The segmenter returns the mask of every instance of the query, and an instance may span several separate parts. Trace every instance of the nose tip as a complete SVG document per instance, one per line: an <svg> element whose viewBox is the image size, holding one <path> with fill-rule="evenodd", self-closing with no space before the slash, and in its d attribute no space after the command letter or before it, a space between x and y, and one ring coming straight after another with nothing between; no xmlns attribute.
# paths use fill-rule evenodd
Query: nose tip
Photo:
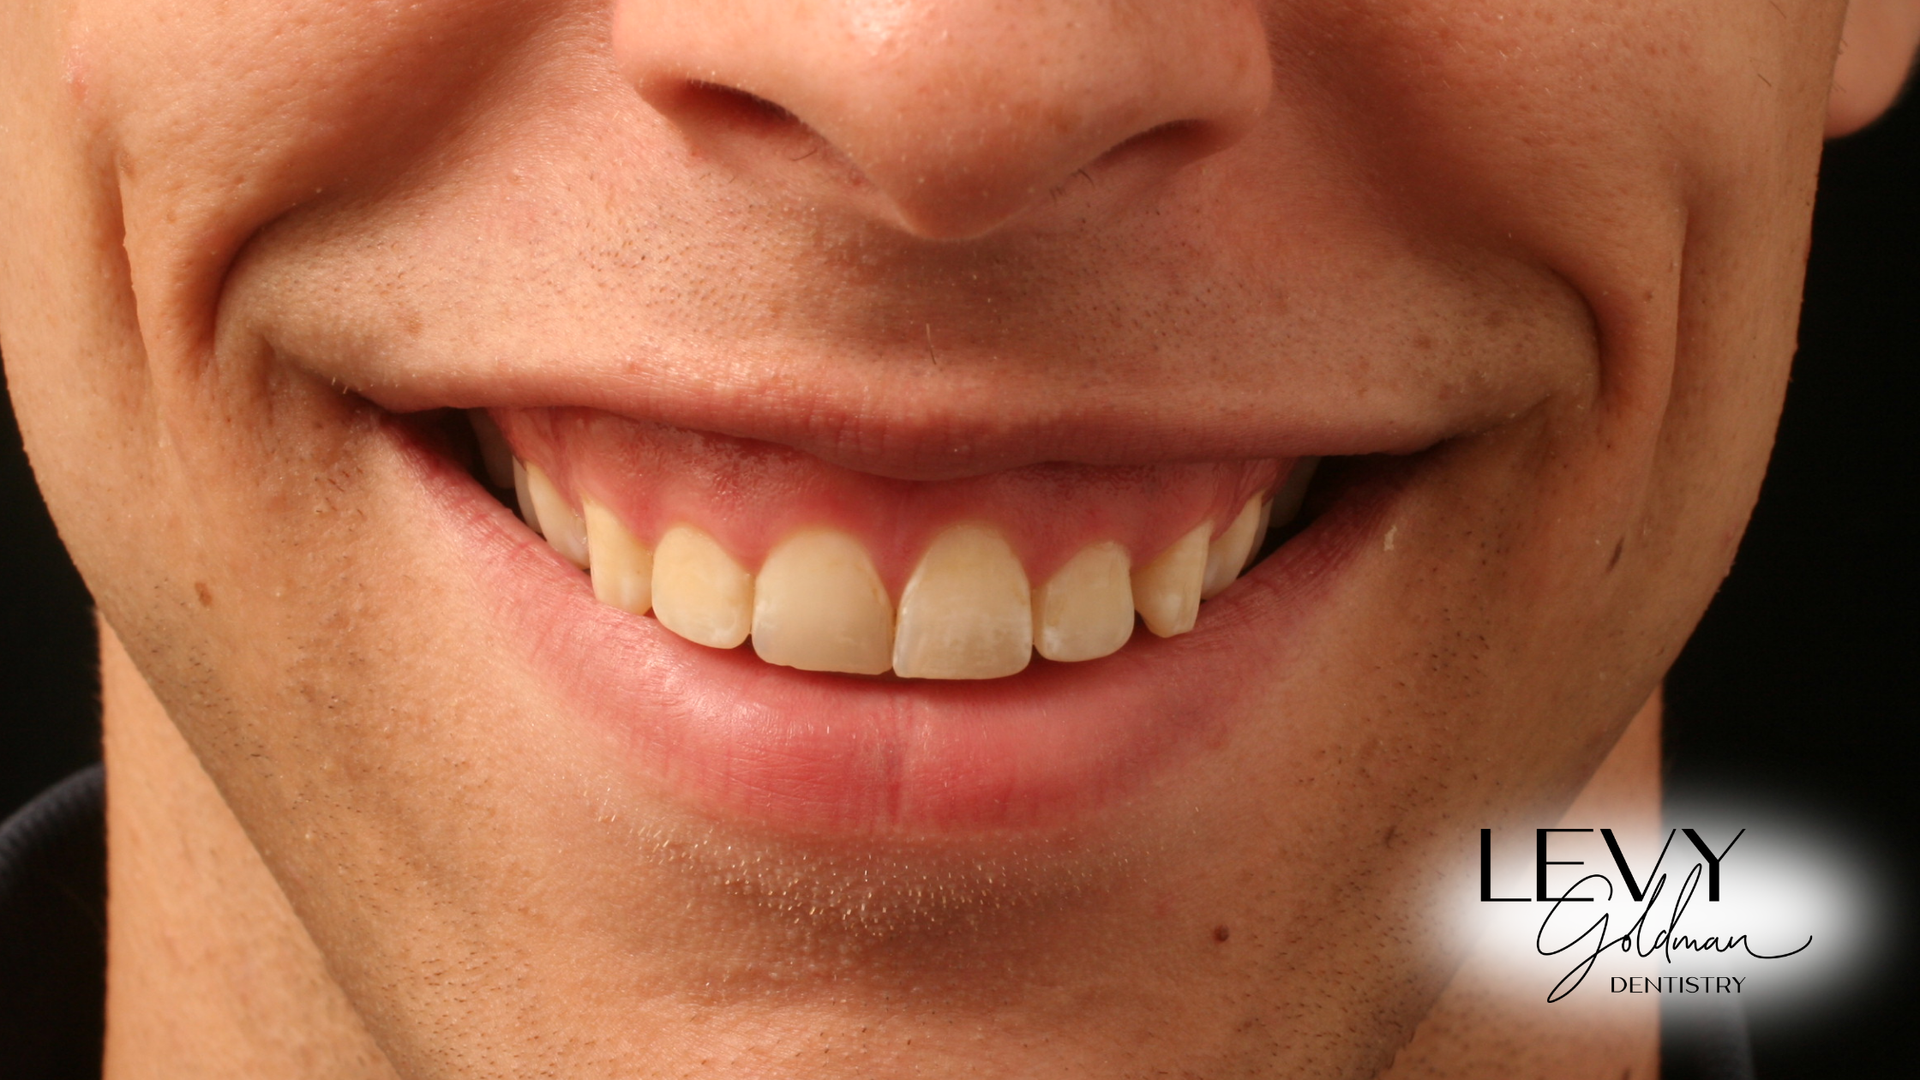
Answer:
<svg viewBox="0 0 1920 1080"><path fill-rule="evenodd" d="M868 206L906 232L932 238L970 238L991 232L1086 170L1119 169L1162 176L1235 143L1258 121L1272 88L1264 27L1249 0L1192 0L1144 4L1122 0L817 0L616 0L613 44L617 63L639 92L695 143L750 156L756 168L828 176L846 200ZM819 174L820 162L792 150L804 138L822 141L852 168Z"/></svg>

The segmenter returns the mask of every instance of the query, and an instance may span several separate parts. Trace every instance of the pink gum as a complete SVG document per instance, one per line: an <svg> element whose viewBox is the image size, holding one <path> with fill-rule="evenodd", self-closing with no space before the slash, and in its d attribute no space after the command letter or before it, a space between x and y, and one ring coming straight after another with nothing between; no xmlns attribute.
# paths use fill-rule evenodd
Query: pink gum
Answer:
<svg viewBox="0 0 1920 1080"><path fill-rule="evenodd" d="M1037 586L1087 544L1116 539L1140 566L1204 520L1217 536L1255 493L1271 492L1292 462L1279 460L1122 466L1043 463L953 480L900 480L851 471L788 447L628 420L595 410L569 407L490 411L519 458L541 467L576 508L585 494L611 509L643 543L653 545L673 525L686 523L705 530L749 570L756 571L773 545L807 526L839 528L864 543L887 589L897 598L920 555L940 531L959 522L981 521L1001 530Z"/></svg>

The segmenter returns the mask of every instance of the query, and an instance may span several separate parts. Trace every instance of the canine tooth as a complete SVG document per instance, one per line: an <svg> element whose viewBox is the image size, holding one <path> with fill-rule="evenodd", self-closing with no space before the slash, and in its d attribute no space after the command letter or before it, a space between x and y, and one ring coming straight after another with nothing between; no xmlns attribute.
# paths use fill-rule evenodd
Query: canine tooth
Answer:
<svg viewBox="0 0 1920 1080"><path fill-rule="evenodd" d="M1135 618L1128 554L1118 542L1108 541L1086 546L1033 593L1032 606L1034 646L1042 656L1055 661L1085 661L1108 655L1122 647L1132 634Z"/></svg>
<svg viewBox="0 0 1920 1080"><path fill-rule="evenodd" d="M521 516L526 525L537 534L544 535L530 493L526 466L516 457L512 463L514 491Z"/></svg>
<svg viewBox="0 0 1920 1080"><path fill-rule="evenodd" d="M651 596L655 616L661 624L686 639L716 648L733 648L745 640L751 628L754 586L753 577L727 554L708 534L689 525L677 525L667 531L654 551Z"/></svg>
<svg viewBox="0 0 1920 1080"><path fill-rule="evenodd" d="M1320 461L1319 457L1305 457L1297 460L1286 478L1274 493L1270 528L1281 528L1291 523L1300 511L1305 495L1315 471Z"/></svg>
<svg viewBox="0 0 1920 1080"><path fill-rule="evenodd" d="M483 409L469 409L467 416L476 437L477 446L485 472L493 487L503 489L512 485L514 478L513 468L514 456L499 427Z"/></svg>
<svg viewBox="0 0 1920 1080"><path fill-rule="evenodd" d="M1151 631L1158 636L1169 637L1187 632L1194 627L1206 566L1211 523L1202 523L1174 543L1147 565L1133 571L1131 582L1135 607Z"/></svg>
<svg viewBox="0 0 1920 1080"><path fill-rule="evenodd" d="M837 530L815 529L791 536L770 552L754 582L752 632L753 649L764 661L805 670L881 674L892 666L894 615L891 601L862 543Z"/></svg>
<svg viewBox="0 0 1920 1080"><path fill-rule="evenodd" d="M1250 555L1257 537L1262 535L1258 529L1262 508L1262 499L1256 495L1248 500L1229 527L1209 544L1201 594L1202 599L1209 599L1223 591L1235 581Z"/></svg>
<svg viewBox="0 0 1920 1080"><path fill-rule="evenodd" d="M582 568L588 567L587 537L585 523L567 502L540 467L530 463L525 466L528 493L536 516L543 526L542 531L548 542L562 557Z"/></svg>
<svg viewBox="0 0 1920 1080"><path fill-rule="evenodd" d="M645 614L651 607L653 557L651 551L629 532L623 523L606 507L583 495L582 501L593 590L599 601L637 615Z"/></svg>
<svg viewBox="0 0 1920 1080"><path fill-rule="evenodd" d="M959 525L944 531L927 549L903 591L894 643L893 670L903 678L982 679L1011 675L1024 669L1031 660L1033 625L1029 584L1021 563L998 531L982 525Z"/></svg>

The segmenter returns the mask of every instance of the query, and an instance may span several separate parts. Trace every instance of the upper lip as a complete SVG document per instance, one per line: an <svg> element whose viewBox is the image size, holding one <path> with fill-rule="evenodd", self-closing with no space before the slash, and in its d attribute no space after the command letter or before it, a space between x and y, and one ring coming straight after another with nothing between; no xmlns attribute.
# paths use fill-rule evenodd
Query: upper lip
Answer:
<svg viewBox="0 0 1920 1080"><path fill-rule="evenodd" d="M269 356L397 414L436 408L588 407L623 417L788 446L857 472L931 481L1048 461L1114 465L1416 452L1458 434L1495 427L1591 376L1599 348L1579 294L1549 269L1497 267L1485 289L1403 254L1392 264L1410 286L1323 239L1298 238L1301 254L1269 262L1224 249L1216 266L1171 280L1125 269L1111 238L1074 247L1074 236L1014 235L944 245L854 237L852 224L820 223L817 235L794 222L696 201L689 215L716 222L700 246L621 189L606 196L628 218L580 217L541 204L567 261L525 243L527 207L491 197L453 198L418 222L322 206L294 211L251 234L221 286L220 334L236 353L264 342ZM1204 240L1176 232L1139 240L1164 261ZM668 229L657 255L622 254L638 229ZM1413 295L1432 276L1439 296Z"/></svg>
<svg viewBox="0 0 1920 1080"><path fill-rule="evenodd" d="M332 220L318 210L311 221L300 212L253 234L222 287L220 336L242 355L263 342L268 356L396 414L436 408L584 407L634 419L788 446L849 469L898 479L939 480L1049 461L1115 465L1417 452L1453 436L1498 426L1592 375L1598 346L1577 295L1544 269L1514 274L1523 284L1481 293L1465 286L1419 305L1385 285L1348 288L1301 278L1311 266L1256 263L1173 284L1063 259L1047 237L994 241L1031 255L1039 270L986 242L885 247L864 263L819 237L775 235L785 246L732 276L716 252L687 254L689 281L676 281L654 261L633 265L583 257L556 270L512 247L498 264L458 248L455 228L368 226L366 242L349 246L324 239ZM614 242L582 223L579 244ZM1309 314L1262 296L1289 292ZM749 244L736 222L720 238ZM978 282L968 277L968 250L979 258Z"/></svg>
<svg viewBox="0 0 1920 1080"><path fill-rule="evenodd" d="M892 478L930 481L956 478L1044 462L1118 465L1418 452L1456 434L1489 426L1480 408L1404 421L1380 416L1297 415L1207 400L1208 388L1196 388L1193 402L1167 407L1168 393L1119 389L1077 398L1047 389L996 393L992 387L958 383L875 407L872 388L855 380L825 379L799 386L771 368L731 382L710 379L706 370L631 362L477 370L457 364L430 367L409 378L347 385L359 396L390 413L406 413L438 408L587 407L642 421L790 446L841 467ZM292 363L340 386L333 365L290 356Z"/></svg>

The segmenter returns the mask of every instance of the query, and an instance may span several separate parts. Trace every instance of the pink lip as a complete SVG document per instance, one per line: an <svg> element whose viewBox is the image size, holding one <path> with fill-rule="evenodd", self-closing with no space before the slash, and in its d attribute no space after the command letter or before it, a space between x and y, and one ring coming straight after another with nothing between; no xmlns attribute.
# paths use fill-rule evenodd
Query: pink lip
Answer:
<svg viewBox="0 0 1920 1080"><path fill-rule="evenodd" d="M947 833L1041 826L1083 815L1124 795L1147 776L1224 739L1247 689L1271 677L1339 573L1366 544L1398 484L1356 484L1303 532L1206 608L1195 632L1165 641L1141 635L1108 659L1074 664L1035 663L1019 676L984 682L876 681L765 665L748 650L709 650L595 600L585 576L563 561L461 470L403 423L395 426L432 506L463 551L496 623L581 721L614 733L634 769L668 795L702 811L810 834Z"/></svg>

